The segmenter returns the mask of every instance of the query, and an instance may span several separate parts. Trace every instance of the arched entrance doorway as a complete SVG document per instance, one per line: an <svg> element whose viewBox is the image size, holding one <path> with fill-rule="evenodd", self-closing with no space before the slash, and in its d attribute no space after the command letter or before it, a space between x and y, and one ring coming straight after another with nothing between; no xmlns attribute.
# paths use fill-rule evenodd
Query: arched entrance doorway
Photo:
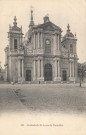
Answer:
<svg viewBox="0 0 86 135"><path fill-rule="evenodd" d="M31 81L31 70L26 70L26 81Z"/></svg>
<svg viewBox="0 0 86 135"><path fill-rule="evenodd" d="M62 74L63 81L67 81L67 72L68 71L64 70L63 69Z"/></svg>
<svg viewBox="0 0 86 135"><path fill-rule="evenodd" d="M47 81L52 81L52 65L50 64L45 64L44 69L44 80Z"/></svg>

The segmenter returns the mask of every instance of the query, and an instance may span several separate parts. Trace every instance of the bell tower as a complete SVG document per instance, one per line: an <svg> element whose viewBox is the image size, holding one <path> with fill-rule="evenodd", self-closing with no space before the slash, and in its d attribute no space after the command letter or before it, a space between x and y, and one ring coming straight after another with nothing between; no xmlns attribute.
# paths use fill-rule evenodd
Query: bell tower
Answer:
<svg viewBox="0 0 86 135"><path fill-rule="evenodd" d="M70 31L70 25L68 24L66 33L63 38L62 41L62 46L69 51L70 54L72 54L76 55L76 42L77 44L76 33L75 35L71 33L73 32Z"/></svg>
<svg viewBox="0 0 86 135"><path fill-rule="evenodd" d="M8 34L9 46L10 51L17 51L21 46L22 48L22 37L23 39L22 26L20 29L17 25L17 19L15 15L14 20L12 28L10 24L9 26L9 30Z"/></svg>
<svg viewBox="0 0 86 135"><path fill-rule="evenodd" d="M77 59L78 61L76 50L77 39L76 38L76 34L74 35L70 30L70 26L68 23L67 30L67 31L62 40L62 45L68 52L68 56L69 66L68 70L69 69L68 73L69 79L69 81L71 81L75 82L77 79Z"/></svg>
<svg viewBox="0 0 86 135"><path fill-rule="evenodd" d="M21 79L22 80L24 73L24 67L23 69L24 65L23 61L24 57L24 52L22 40L23 39L22 26L20 29L17 25L17 19L15 15L14 19L13 26L9 26L8 38L9 42L8 49L8 52L6 48L5 53L7 52L6 59L7 57L7 66L9 77L8 75L9 81L10 82L14 82L14 83Z"/></svg>

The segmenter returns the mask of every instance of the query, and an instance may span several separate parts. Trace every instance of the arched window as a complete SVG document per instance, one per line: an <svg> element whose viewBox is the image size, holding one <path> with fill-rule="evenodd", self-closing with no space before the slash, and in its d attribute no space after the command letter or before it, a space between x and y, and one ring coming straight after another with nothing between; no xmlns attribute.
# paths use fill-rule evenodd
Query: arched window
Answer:
<svg viewBox="0 0 86 135"><path fill-rule="evenodd" d="M74 45L70 44L70 52L73 53L73 46Z"/></svg>
<svg viewBox="0 0 86 135"><path fill-rule="evenodd" d="M17 49L17 39L14 39L14 49Z"/></svg>
<svg viewBox="0 0 86 135"><path fill-rule="evenodd" d="M49 39L46 39L45 44L45 53L51 53L51 43Z"/></svg>

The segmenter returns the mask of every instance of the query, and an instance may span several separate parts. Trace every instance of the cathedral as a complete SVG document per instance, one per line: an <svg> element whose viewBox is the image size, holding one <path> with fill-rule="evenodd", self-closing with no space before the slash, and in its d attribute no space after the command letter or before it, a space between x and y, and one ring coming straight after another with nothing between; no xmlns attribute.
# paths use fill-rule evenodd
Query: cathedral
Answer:
<svg viewBox="0 0 86 135"><path fill-rule="evenodd" d="M17 23L17 19L15 15L14 19L13 26L9 26L8 38L9 44L6 46L5 51L5 66L6 80L10 82L19 83L49 83L68 82L76 82L77 80L77 63L78 59L76 49L77 40L76 38L76 34L74 35L70 30L70 25L68 24L66 33L62 38L62 29L58 26L51 22L48 15L47 17L47 15L43 18L44 20L43 24L34 25L34 21L33 16L33 12L31 9L31 17L30 21L29 28L24 37L24 35L22 31L22 27L18 27Z"/></svg>

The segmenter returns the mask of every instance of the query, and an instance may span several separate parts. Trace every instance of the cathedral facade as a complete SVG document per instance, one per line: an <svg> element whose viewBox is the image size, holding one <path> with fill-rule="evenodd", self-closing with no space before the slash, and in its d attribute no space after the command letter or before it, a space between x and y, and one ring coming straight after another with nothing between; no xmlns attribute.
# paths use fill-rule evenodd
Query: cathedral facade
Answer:
<svg viewBox="0 0 86 135"><path fill-rule="evenodd" d="M8 35L9 44L5 49L5 63L6 79L7 81L17 83L48 83L56 83L65 81L69 82L73 82L77 81L77 59L78 61L76 50L76 46L77 40L75 35L71 33L69 24L68 24L66 33L63 37L61 36L62 32L62 29L58 26L57 26L50 21L48 16L44 16L44 23L42 24L35 25L33 19L33 12L31 9L31 18L29 26L29 29L25 35L25 38L22 31L22 26L20 29L17 25L17 20L15 16L14 19L13 26L9 26L9 30Z"/></svg>

